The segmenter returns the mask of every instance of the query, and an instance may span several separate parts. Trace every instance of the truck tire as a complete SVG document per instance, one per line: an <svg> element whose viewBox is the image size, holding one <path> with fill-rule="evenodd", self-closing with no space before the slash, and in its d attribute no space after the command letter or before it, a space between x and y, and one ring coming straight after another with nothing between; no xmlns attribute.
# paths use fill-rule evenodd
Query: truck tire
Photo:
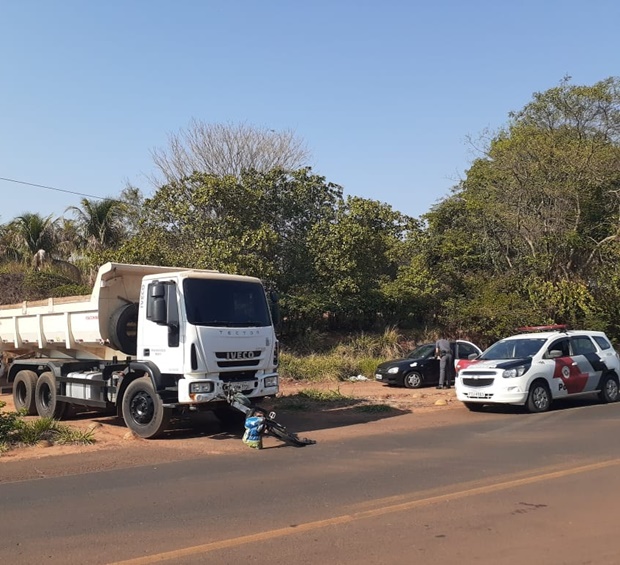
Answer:
<svg viewBox="0 0 620 565"><path fill-rule="evenodd" d="M66 411L68 404L57 400L57 387L55 378L51 372L47 371L41 374L37 381L35 391L35 397L36 411L39 416L43 418L52 418L58 420L62 418Z"/></svg>
<svg viewBox="0 0 620 565"><path fill-rule="evenodd" d="M108 328L108 337L112 347L128 355L136 355L137 349L137 338L138 306L137 302L123 305L113 312L110 318Z"/></svg>
<svg viewBox="0 0 620 565"><path fill-rule="evenodd" d="M145 376L132 381L126 388L122 401L122 416L128 428L138 436L145 439L150 439L159 436L168 426L171 414L171 410L163 407L162 400L156 392L149 377Z"/></svg>
<svg viewBox="0 0 620 565"><path fill-rule="evenodd" d="M35 401L35 391L37 379L37 375L34 371L28 370L20 370L17 374L13 384L13 398L16 411L25 411L26 415L35 415L37 412Z"/></svg>

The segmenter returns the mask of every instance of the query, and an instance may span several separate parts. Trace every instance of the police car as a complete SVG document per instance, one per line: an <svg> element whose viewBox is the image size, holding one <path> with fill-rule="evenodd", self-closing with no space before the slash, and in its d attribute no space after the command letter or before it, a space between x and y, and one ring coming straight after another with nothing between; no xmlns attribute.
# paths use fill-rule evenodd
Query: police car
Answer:
<svg viewBox="0 0 620 565"><path fill-rule="evenodd" d="M455 385L457 398L470 410L478 412L484 405L498 404L524 405L529 412L543 412L549 409L553 400L570 396L597 393L602 402L616 402L619 398L620 358L604 332L567 330L565 326L556 325L521 328L524 332L498 341L466 366L460 365Z"/></svg>

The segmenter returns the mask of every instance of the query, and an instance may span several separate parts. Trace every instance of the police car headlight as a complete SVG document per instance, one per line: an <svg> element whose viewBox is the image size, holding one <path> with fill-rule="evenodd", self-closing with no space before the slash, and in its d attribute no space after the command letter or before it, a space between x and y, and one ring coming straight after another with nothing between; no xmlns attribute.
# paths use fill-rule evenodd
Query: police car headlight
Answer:
<svg viewBox="0 0 620 565"><path fill-rule="evenodd" d="M208 393L213 391L213 382L196 382L194 383L190 383L190 393Z"/></svg>
<svg viewBox="0 0 620 565"><path fill-rule="evenodd" d="M504 370L502 374L503 378L514 378L522 376L526 371L526 366L521 365L515 368Z"/></svg>
<svg viewBox="0 0 620 565"><path fill-rule="evenodd" d="M387 373L392 374L398 373L399 369L400 368L396 366L388 369Z"/></svg>

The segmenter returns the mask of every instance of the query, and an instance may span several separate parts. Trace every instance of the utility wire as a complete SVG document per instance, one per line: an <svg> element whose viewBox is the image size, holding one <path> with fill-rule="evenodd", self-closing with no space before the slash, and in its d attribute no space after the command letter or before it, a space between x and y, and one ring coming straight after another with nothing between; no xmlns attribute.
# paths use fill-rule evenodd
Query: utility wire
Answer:
<svg viewBox="0 0 620 565"><path fill-rule="evenodd" d="M60 192L92 198L102 200L106 200L106 197L97 196L63 189L53 187L19 180L2 177L0 177L0 180L25 185L42 188L55 191Z"/></svg>

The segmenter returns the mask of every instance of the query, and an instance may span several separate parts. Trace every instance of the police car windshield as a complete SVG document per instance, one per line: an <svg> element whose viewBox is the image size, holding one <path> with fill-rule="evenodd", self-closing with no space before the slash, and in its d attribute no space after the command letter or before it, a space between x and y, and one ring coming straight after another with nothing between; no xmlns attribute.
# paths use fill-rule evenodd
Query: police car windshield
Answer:
<svg viewBox="0 0 620 565"><path fill-rule="evenodd" d="M188 323L195 325L221 327L263 327L272 325L264 289L261 283L221 279L198 279L186 278L183 284Z"/></svg>
<svg viewBox="0 0 620 565"><path fill-rule="evenodd" d="M532 358L543 346L546 342L546 338L517 338L504 340L497 342L487 349L478 359L483 360L516 359Z"/></svg>

